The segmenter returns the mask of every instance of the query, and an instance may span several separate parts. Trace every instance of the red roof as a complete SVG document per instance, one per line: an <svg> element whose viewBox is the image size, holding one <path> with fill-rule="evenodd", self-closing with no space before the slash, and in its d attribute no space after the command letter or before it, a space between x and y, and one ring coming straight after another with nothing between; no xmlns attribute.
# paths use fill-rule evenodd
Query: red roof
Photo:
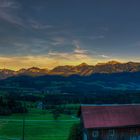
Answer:
<svg viewBox="0 0 140 140"><path fill-rule="evenodd" d="M101 128L114 127L118 127L131 126L140 125L140 105L111 105L113 106L109 105L111 106L81 106L81 110L84 126L86 128Z"/></svg>

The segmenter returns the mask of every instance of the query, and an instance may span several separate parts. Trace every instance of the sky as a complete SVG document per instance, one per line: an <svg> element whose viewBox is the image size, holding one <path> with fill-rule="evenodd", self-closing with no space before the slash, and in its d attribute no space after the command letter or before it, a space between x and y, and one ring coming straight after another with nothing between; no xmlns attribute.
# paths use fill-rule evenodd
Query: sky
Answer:
<svg viewBox="0 0 140 140"><path fill-rule="evenodd" d="M138 0L0 0L0 68L6 68L15 69L26 68L34 66L44 68L52 68L58 65L76 65L85 62L89 64L95 64L100 62L104 62L112 60L125 61L140 61L140 1Z"/></svg>

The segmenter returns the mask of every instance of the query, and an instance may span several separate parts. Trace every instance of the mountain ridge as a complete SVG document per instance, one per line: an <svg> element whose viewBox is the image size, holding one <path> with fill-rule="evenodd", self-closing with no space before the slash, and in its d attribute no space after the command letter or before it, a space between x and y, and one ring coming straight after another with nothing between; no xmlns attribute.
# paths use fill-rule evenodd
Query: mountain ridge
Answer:
<svg viewBox="0 0 140 140"><path fill-rule="evenodd" d="M27 68L28 69L23 68L19 70L16 71L8 69L0 69L0 79L5 79L12 76L24 75L31 76L35 76L52 75L57 75L68 76L73 75L88 76L97 73L108 73L108 74L112 73L129 72L136 72L140 71L140 63L136 62L129 62L123 63L116 61L109 61L105 63L98 63L95 65L90 65L84 62L79 65L73 66L71 65L57 66L54 68L50 70L46 68L47 69L35 67Z"/></svg>

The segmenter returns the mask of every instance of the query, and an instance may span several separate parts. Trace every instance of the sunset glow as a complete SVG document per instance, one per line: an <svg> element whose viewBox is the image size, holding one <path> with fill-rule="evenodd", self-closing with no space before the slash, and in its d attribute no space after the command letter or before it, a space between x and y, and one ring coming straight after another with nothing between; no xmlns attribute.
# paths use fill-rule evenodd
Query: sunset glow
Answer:
<svg viewBox="0 0 140 140"><path fill-rule="evenodd" d="M138 30L140 24L139 15L140 10L138 1L132 4L128 2L127 5L121 1L107 1L109 2L102 1L101 3L97 1L86 1L76 0L78 1L71 0L66 2L65 0L56 1L50 0L45 1L31 0L20 1L16 0L0 0L0 68L8 68L18 70L16 69L31 67L33 66L47 68L51 69L52 68L59 65L76 65L85 62L89 64L95 64L99 62L105 62L110 60L127 61L140 61L139 53L140 51L140 43L139 38L140 34L140 30Z"/></svg>

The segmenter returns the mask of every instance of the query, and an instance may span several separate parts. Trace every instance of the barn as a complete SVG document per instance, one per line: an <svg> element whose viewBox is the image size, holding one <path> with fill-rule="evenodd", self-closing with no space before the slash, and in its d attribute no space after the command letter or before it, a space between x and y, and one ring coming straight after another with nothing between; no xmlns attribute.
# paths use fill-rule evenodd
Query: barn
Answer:
<svg viewBox="0 0 140 140"><path fill-rule="evenodd" d="M140 105L132 104L134 105L82 105L80 111L81 117L81 121L83 136L83 140L140 140Z"/></svg>

